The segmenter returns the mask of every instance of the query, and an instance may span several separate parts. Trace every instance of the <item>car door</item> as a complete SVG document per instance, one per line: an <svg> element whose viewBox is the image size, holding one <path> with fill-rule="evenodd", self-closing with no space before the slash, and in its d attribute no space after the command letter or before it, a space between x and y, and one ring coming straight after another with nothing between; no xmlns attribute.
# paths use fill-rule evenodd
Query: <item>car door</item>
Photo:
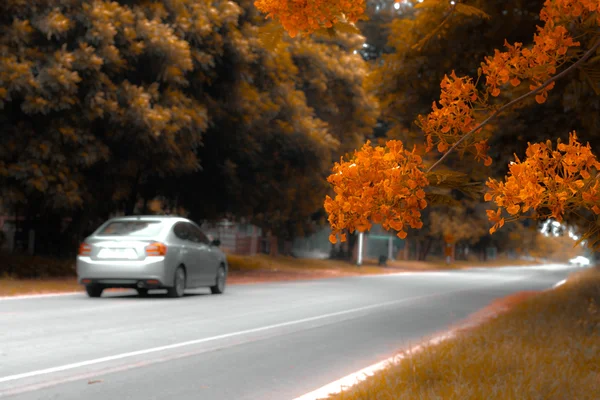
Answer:
<svg viewBox="0 0 600 400"><path fill-rule="evenodd" d="M186 268L187 277L186 279L188 288L198 286L198 283L201 279L200 273L201 269L198 254L193 236L193 232L189 223L185 222L179 222L174 225L173 230L174 235L177 237L181 256L181 260Z"/></svg>
<svg viewBox="0 0 600 400"><path fill-rule="evenodd" d="M192 225L192 230L194 235L198 241L198 247L201 252L200 276L203 284L205 285L214 284L215 279L219 262L218 255L207 236L196 225Z"/></svg>

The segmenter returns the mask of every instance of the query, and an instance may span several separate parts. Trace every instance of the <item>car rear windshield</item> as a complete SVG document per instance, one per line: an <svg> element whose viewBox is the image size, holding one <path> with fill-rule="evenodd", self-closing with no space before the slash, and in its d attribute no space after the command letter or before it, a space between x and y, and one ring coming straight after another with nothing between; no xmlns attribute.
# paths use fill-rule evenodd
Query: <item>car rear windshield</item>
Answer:
<svg viewBox="0 0 600 400"><path fill-rule="evenodd" d="M159 234L162 228L162 221L114 221L111 222L98 232L97 235L106 236L129 236L142 237L153 236Z"/></svg>

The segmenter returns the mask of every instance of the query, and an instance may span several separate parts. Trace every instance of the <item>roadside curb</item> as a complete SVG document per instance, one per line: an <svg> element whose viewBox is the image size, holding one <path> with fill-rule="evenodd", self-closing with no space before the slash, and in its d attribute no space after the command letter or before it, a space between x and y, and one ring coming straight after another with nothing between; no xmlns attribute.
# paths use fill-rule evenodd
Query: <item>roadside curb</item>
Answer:
<svg viewBox="0 0 600 400"><path fill-rule="evenodd" d="M429 271L408 271L390 272L378 274L365 274L334 276L325 276L313 278L307 277L303 277L295 279L272 279L244 282L246 281L232 282L228 282L228 285L235 286L241 286L257 284L287 283L296 282L307 282L317 280L323 280L339 278L358 277L363 277L367 278L387 276L403 276L423 274L444 274L449 273L449 271L439 270L433 270ZM33 293L29 294L17 295L0 296L0 301L9 300L40 298L68 296L85 293L85 290L79 291L59 292L41 293L37 294Z"/></svg>
<svg viewBox="0 0 600 400"><path fill-rule="evenodd" d="M356 385L384 369L395 365L411 355L420 351L425 347L439 344L458 335L463 331L467 329L483 325L496 315L507 312L510 308L505 308L495 313L490 311L479 317L475 321L462 323L450 329L444 333L435 335L431 338L423 340L420 344L414 346L400 352L393 356L355 372L292 400L326 400L330 395L338 394ZM563 279L550 288L540 291L539 293L552 291L566 283L568 279ZM471 314L472 317L484 310L487 306L482 309Z"/></svg>
<svg viewBox="0 0 600 400"><path fill-rule="evenodd" d="M4 296L0 297L0 301L13 300L18 300L35 298L39 298L60 297L71 296L85 293L82 291L73 291L71 292L59 292L53 293L31 294L22 295L8 296Z"/></svg>

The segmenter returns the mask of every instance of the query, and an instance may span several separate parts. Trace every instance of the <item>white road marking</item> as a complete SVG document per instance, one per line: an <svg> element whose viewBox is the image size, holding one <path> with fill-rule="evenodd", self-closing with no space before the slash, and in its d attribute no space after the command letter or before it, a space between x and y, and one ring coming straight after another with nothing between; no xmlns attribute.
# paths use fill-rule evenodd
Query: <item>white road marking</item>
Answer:
<svg viewBox="0 0 600 400"><path fill-rule="evenodd" d="M337 394L359 383L372 376L379 371L396 364L408 356L423 349L424 345L417 345L397 355L367 367L359 371L346 376L336 381L330 383L320 388L296 398L293 400L314 400L325 399L334 394ZM435 337L430 340L425 342L425 345L434 345L454 337L453 330L448 333Z"/></svg>
<svg viewBox="0 0 600 400"><path fill-rule="evenodd" d="M462 289L420 296L416 296L347 310L292 321L256 328L205 338L193 340L162 346L130 352L74 363L18 374L0 377L0 383L4 383L64 371L98 364L158 352L204 343L244 335L285 327L306 323L359 312L402 303L414 300L432 297L437 297L453 293L465 292L474 289Z"/></svg>
<svg viewBox="0 0 600 400"><path fill-rule="evenodd" d="M568 280L564 279L560 281L553 286L553 288L556 288L566 283L566 281Z"/></svg>

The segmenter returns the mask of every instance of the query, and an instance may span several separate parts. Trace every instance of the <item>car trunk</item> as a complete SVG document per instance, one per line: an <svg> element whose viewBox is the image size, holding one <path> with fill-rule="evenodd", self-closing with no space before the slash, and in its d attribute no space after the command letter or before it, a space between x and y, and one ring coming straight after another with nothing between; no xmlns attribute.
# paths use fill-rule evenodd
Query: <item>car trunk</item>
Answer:
<svg viewBox="0 0 600 400"><path fill-rule="evenodd" d="M95 237L87 240L86 243L91 246L90 257L94 261L109 260L123 260L140 261L146 259L146 247L156 241L151 239L124 237Z"/></svg>

